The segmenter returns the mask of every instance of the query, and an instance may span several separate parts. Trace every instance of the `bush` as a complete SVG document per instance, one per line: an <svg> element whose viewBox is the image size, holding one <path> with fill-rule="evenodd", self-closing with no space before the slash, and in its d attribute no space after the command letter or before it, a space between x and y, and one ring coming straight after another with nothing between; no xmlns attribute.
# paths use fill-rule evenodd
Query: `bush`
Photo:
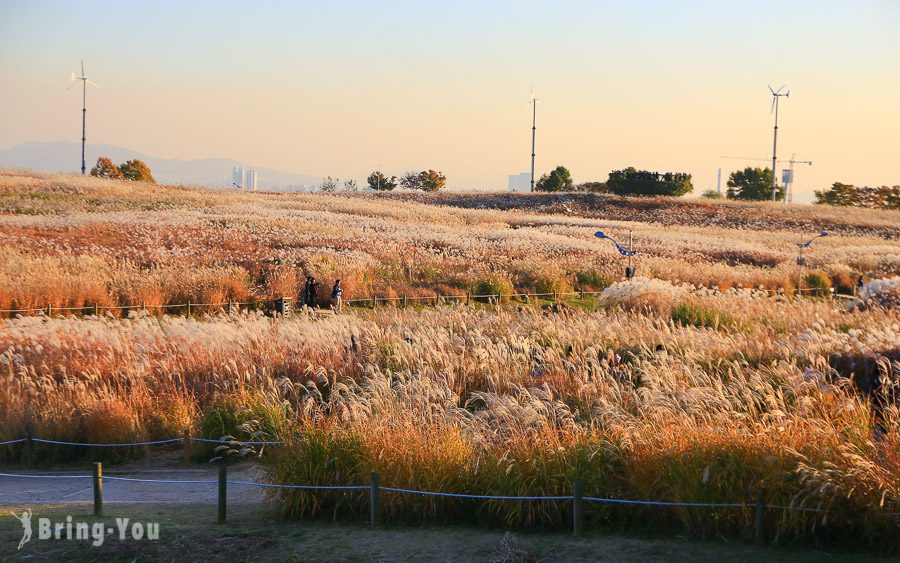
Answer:
<svg viewBox="0 0 900 563"><path fill-rule="evenodd" d="M602 273L595 270L589 270L576 272L575 277L577 285L583 289L604 289L610 286L614 281L612 278Z"/></svg>
<svg viewBox="0 0 900 563"><path fill-rule="evenodd" d="M572 292L572 287L567 278L562 275L548 275L539 277L535 281L535 287L536 293L543 294L560 294Z"/></svg>
<svg viewBox="0 0 900 563"><path fill-rule="evenodd" d="M623 170L617 170L610 172L607 186L612 192L618 195L664 196L681 196L693 190L690 174L669 172L663 174L641 170L630 167Z"/></svg>
<svg viewBox="0 0 900 563"><path fill-rule="evenodd" d="M809 293L816 297L825 297L831 294L831 281L826 274L818 272L811 272L805 276L805 283L808 289L814 290Z"/></svg>
<svg viewBox="0 0 900 563"><path fill-rule="evenodd" d="M498 275L494 275L489 277L478 280L473 288L473 294L481 296L499 296L501 301L508 301L511 296L515 291L512 282L506 278ZM490 298L479 298L480 301L487 302Z"/></svg>
<svg viewBox="0 0 900 563"><path fill-rule="evenodd" d="M714 190L706 190L700 197L707 199L719 200L724 198L723 194L718 191Z"/></svg>

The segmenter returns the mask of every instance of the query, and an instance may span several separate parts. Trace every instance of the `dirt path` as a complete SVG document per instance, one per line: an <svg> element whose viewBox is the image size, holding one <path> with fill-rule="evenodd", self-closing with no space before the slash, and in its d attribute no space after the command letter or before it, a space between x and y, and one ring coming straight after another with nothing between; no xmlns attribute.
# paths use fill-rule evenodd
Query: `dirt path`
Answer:
<svg viewBox="0 0 900 563"><path fill-rule="evenodd" d="M42 539L36 534L18 551L18 544L22 537L22 526L5 508L0 511L0 561L229 561L362 561L380 562L425 561L569 562L586 561L783 561L789 563L812 561L852 561L873 560L864 556L844 553L832 554L807 549L759 548L739 542L699 541L682 538L631 537L607 533L592 533L576 540L566 533L526 533L506 535L505 530L440 526L418 527L396 526L373 529L362 523L342 523L277 520L271 510L249 504L230 512L227 525L214 524L215 510L210 507L140 504L114 504L106 509L104 518L91 517L89 504L34 507L33 519L46 518L53 522L64 522L69 515L74 521L116 527L116 518L129 518L130 522L159 523L159 540L118 539L114 532L95 547L90 540Z"/></svg>
<svg viewBox="0 0 900 563"><path fill-rule="evenodd" d="M190 469L153 467L144 463L104 469L103 490L104 502L190 503L195 504L215 504L217 500L217 486L218 470L214 467L200 467ZM32 476L30 478L0 477L0 507L78 502L93 502L92 482L89 470L55 471L27 470L0 468L0 473ZM262 488L243 486L230 486L228 492L228 503L264 503L264 493ZM229 468L228 481L259 482L259 467L247 464ZM146 481L212 481L209 483L197 483L187 484L120 481L114 478L138 479ZM84 478L70 478L78 474Z"/></svg>

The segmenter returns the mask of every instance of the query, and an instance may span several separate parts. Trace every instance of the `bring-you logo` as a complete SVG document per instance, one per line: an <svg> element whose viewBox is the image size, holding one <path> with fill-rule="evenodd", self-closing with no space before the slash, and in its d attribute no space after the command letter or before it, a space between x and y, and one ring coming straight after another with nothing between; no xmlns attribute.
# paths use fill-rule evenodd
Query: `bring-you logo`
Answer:
<svg viewBox="0 0 900 563"><path fill-rule="evenodd" d="M102 546L106 538L116 538L121 541L153 541L159 539L159 522L133 522L128 518L116 518L113 525L103 522L91 522L75 520L71 515L67 515L63 520L55 520L50 518L36 517L36 540L90 541L93 546L97 547ZM21 512L9 511L22 525L23 531L21 539L18 544L18 549L22 550L24 546L34 539L34 515L30 507Z"/></svg>

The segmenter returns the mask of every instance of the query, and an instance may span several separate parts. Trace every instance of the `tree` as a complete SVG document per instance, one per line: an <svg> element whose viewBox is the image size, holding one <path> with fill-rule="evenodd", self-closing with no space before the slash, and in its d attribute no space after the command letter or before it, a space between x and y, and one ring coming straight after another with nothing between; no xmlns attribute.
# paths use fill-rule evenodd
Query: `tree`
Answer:
<svg viewBox="0 0 900 563"><path fill-rule="evenodd" d="M357 183L355 180L351 179L344 182L344 189L345 191L356 192L358 189Z"/></svg>
<svg viewBox="0 0 900 563"><path fill-rule="evenodd" d="M757 200L762 201L772 199L772 170L748 167L743 170L732 172L727 182L728 189L726 194L728 199L747 200ZM784 191L782 186L776 186L776 199L783 199Z"/></svg>
<svg viewBox="0 0 900 563"><path fill-rule="evenodd" d="M651 172L644 170L637 170L633 167L629 167L623 170L615 170L610 172L607 184L609 190L618 195L661 196L682 196L692 191L693 187L690 174L669 172L661 174L657 172Z"/></svg>
<svg viewBox="0 0 900 563"><path fill-rule="evenodd" d="M867 187L861 187L835 182L830 189L821 191L815 190L815 203L837 206L851 206L869 208L894 209L900 209L900 186L882 186L877 188Z"/></svg>
<svg viewBox="0 0 900 563"><path fill-rule="evenodd" d="M570 172L562 165L558 166L548 174L543 174L535 184L535 191L546 192L572 191L573 185Z"/></svg>
<svg viewBox="0 0 900 563"><path fill-rule="evenodd" d="M339 179L328 176L322 181L319 187L320 191L328 193L332 193L336 191L339 181Z"/></svg>
<svg viewBox="0 0 900 563"><path fill-rule="evenodd" d="M110 158L103 156L98 158L97 163L91 170L90 175L97 177L111 179L122 179L123 175L119 168L114 164Z"/></svg>
<svg viewBox="0 0 900 563"><path fill-rule="evenodd" d="M722 199L723 195L718 191L710 189L705 191L701 195L702 198L718 200L716 199Z"/></svg>
<svg viewBox="0 0 900 563"><path fill-rule="evenodd" d="M447 178L441 172L430 169L419 173L419 186L423 191L430 192L435 192L445 187Z"/></svg>
<svg viewBox="0 0 900 563"><path fill-rule="evenodd" d="M387 178L381 171L374 171L368 176L367 181L368 185L372 190L379 191L390 191L397 187L397 178L394 176Z"/></svg>
<svg viewBox="0 0 900 563"><path fill-rule="evenodd" d="M156 180L152 176L150 168L141 160L133 159L127 161L118 167L123 178L127 180L151 183L155 184Z"/></svg>
<svg viewBox="0 0 900 563"><path fill-rule="evenodd" d="M413 190L417 190L421 188L420 173L410 171L406 173L400 178L399 182L402 187L406 189Z"/></svg>

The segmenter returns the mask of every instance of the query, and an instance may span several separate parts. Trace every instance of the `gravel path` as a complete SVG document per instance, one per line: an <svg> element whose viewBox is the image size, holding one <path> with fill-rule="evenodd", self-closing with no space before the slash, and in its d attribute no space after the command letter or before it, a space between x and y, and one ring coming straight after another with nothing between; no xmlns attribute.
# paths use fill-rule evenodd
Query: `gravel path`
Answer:
<svg viewBox="0 0 900 563"><path fill-rule="evenodd" d="M104 470L103 491L104 502L191 503L216 504L218 471L216 467L202 467L187 469L144 468L135 467L116 467ZM34 478L0 477L0 506L15 506L41 504L56 504L72 502L93 502L92 482L88 471L73 471L29 470L0 468L0 473L39 476ZM265 499L264 489L259 487L233 485L228 487L228 503L263 503ZM250 463L229 468L228 481L260 482L260 468ZM184 484L166 483L149 483L130 481L117 481L113 477L149 480L212 481L208 483ZM82 475L86 478L55 478L65 475Z"/></svg>

